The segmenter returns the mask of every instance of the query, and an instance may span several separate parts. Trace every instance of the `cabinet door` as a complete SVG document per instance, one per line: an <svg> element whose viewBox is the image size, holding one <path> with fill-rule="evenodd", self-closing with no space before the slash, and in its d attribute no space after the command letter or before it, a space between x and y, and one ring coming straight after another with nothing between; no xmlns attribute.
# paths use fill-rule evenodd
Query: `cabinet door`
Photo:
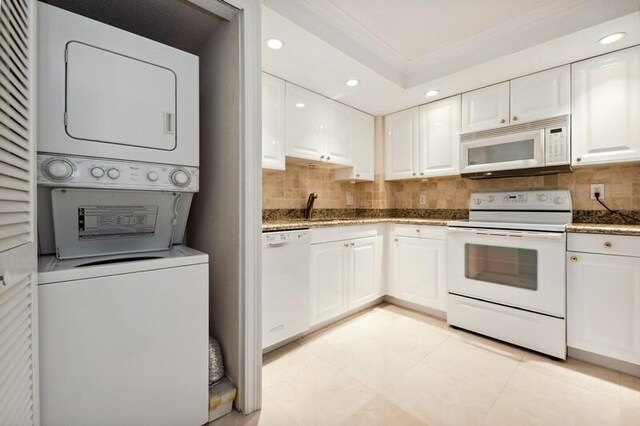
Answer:
<svg viewBox="0 0 640 426"><path fill-rule="evenodd" d="M354 163L352 158L353 154L351 135L352 114L352 108L337 102L326 99L327 108L329 112L329 119L328 126L325 130L326 136L325 160L329 163L346 166L350 166Z"/></svg>
<svg viewBox="0 0 640 426"><path fill-rule="evenodd" d="M420 136L419 140L420 164L420 177L457 175L459 171L459 137L461 121L460 117L461 97L457 96L428 104L420 107Z"/></svg>
<svg viewBox="0 0 640 426"><path fill-rule="evenodd" d="M262 76L262 167L266 169L285 170L285 116L286 112L285 103L285 82L279 78L263 73Z"/></svg>
<svg viewBox="0 0 640 426"><path fill-rule="evenodd" d="M375 164L374 153L375 149L374 132L374 117L368 114L353 109L352 116L352 130L354 133L352 139L354 142L354 170L353 168L354 178L360 180L374 180L374 170Z"/></svg>
<svg viewBox="0 0 640 426"><path fill-rule="evenodd" d="M382 295L381 275L382 261L382 236L354 240L350 245L349 262L350 272L349 309L363 305L374 300Z"/></svg>
<svg viewBox="0 0 640 426"><path fill-rule="evenodd" d="M572 65L572 165L611 163L640 160L640 85L640 47L635 47L576 63Z"/></svg>
<svg viewBox="0 0 640 426"><path fill-rule="evenodd" d="M500 127L509 124L509 82L504 82L499 84L462 94L462 132L471 132Z"/></svg>
<svg viewBox="0 0 640 426"><path fill-rule="evenodd" d="M580 349L636 364L640 364L640 258L568 252L567 273L568 283L567 316L568 346Z"/></svg>
<svg viewBox="0 0 640 426"><path fill-rule="evenodd" d="M417 176L418 162L419 118L418 107L385 116L385 180L394 180L411 178Z"/></svg>
<svg viewBox="0 0 640 426"><path fill-rule="evenodd" d="M346 312L347 307L345 291L347 287L347 274L346 267L348 248L348 243L343 241L317 244L311 245L311 326Z"/></svg>
<svg viewBox="0 0 640 426"><path fill-rule="evenodd" d="M446 260L446 241L442 240L426 239L396 236L392 244L392 280L393 296L419 305L444 311L446 307L446 278L445 274Z"/></svg>
<svg viewBox="0 0 640 426"><path fill-rule="evenodd" d="M316 161L323 161L325 157L325 131L328 124L327 100L321 96L290 83L286 83L286 155L295 158Z"/></svg>
<svg viewBox="0 0 640 426"><path fill-rule="evenodd" d="M566 65L512 80L510 89L511 115L511 124L539 120L571 113L570 100L571 96L570 77L570 66Z"/></svg>

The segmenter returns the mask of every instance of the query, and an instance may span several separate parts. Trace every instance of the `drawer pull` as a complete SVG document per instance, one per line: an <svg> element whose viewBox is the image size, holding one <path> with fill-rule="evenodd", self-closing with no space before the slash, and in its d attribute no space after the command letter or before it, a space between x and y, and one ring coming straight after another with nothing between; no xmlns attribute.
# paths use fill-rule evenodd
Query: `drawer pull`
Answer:
<svg viewBox="0 0 640 426"><path fill-rule="evenodd" d="M577 256L571 256L570 259L572 262L577 262L578 259Z"/></svg>
<svg viewBox="0 0 640 426"><path fill-rule="evenodd" d="M355 246L355 244L356 243L352 242L351 241L350 246L354 247L352 246Z"/></svg>
<svg viewBox="0 0 640 426"><path fill-rule="evenodd" d="M611 248L612 247L612 243L608 241L604 243L604 246L608 248Z"/></svg>
<svg viewBox="0 0 640 426"><path fill-rule="evenodd" d="M348 243L344 243L344 247L348 247L350 245Z"/></svg>

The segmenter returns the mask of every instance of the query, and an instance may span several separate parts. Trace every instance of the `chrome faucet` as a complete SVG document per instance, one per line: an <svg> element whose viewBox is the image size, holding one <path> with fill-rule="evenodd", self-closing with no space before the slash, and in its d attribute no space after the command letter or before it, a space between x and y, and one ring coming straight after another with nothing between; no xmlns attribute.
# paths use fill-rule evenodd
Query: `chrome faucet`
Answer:
<svg viewBox="0 0 640 426"><path fill-rule="evenodd" d="M317 192L313 192L309 194L309 195L305 212L305 219L310 220L311 218L314 202L318 197L318 193Z"/></svg>

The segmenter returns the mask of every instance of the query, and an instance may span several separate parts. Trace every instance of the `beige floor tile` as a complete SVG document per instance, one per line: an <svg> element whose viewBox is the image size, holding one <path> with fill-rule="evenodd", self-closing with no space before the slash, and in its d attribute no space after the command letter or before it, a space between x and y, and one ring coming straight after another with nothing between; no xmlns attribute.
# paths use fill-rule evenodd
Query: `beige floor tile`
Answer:
<svg viewBox="0 0 640 426"><path fill-rule="evenodd" d="M301 425L308 426L317 425L326 426L339 424L348 418L375 396L375 392L324 361L319 361L302 370L288 376L278 384L264 391L265 395L277 403L297 422Z"/></svg>
<svg viewBox="0 0 640 426"><path fill-rule="evenodd" d="M270 398L263 395L262 402L262 409L259 411L246 416L234 410L229 414L209 424L211 426L295 426L299 426L282 408Z"/></svg>
<svg viewBox="0 0 640 426"><path fill-rule="evenodd" d="M555 360L540 354L531 352L524 355L522 366L529 369L578 386L596 393L605 393L612 396L618 397L620 394L620 375L618 372L570 358L565 361Z"/></svg>
<svg viewBox="0 0 640 426"><path fill-rule="evenodd" d="M463 341L455 339L449 339L424 358L421 363L432 369L439 371L491 395L498 396L518 365L519 359L508 354L498 353L471 345Z"/></svg>
<svg viewBox="0 0 640 426"><path fill-rule="evenodd" d="M491 351L495 353L501 354L519 359L521 359L529 352L528 350L512 344L494 339L462 329L450 328L452 335L456 338L474 346Z"/></svg>
<svg viewBox="0 0 640 426"><path fill-rule="evenodd" d="M621 374L620 381L621 398L622 402L628 404L640 407L640 378L632 376L625 374Z"/></svg>
<svg viewBox="0 0 640 426"><path fill-rule="evenodd" d="M431 425L480 425L496 399L492 395L478 390L435 370L430 369L423 364L418 363L380 394L387 399L417 418Z"/></svg>
<svg viewBox="0 0 640 426"><path fill-rule="evenodd" d="M307 348L300 346L298 343L294 342L266 354L263 359L262 379L263 389L267 389L273 386L287 376L300 370L321 360L316 356Z"/></svg>
<svg viewBox="0 0 640 426"><path fill-rule="evenodd" d="M620 407L619 398L605 394L592 392L563 380L556 379L548 375L519 366L512 376L485 420L485 424L490 425L578 425L582 426L593 425L620 425Z"/></svg>
<svg viewBox="0 0 640 426"><path fill-rule="evenodd" d="M305 336L298 340L298 343L320 358L324 358L330 355L334 352L341 349L345 343L351 340L359 338L366 334L362 331L361 326L362 321L359 317L352 322L345 322L329 326L307 336Z"/></svg>
<svg viewBox="0 0 640 426"><path fill-rule="evenodd" d="M397 406L380 396L376 396L364 406L346 420L343 424L345 426L417 426L426 425L426 423L422 422Z"/></svg>
<svg viewBox="0 0 640 426"><path fill-rule="evenodd" d="M415 364L414 360L388 348L367 338L359 338L345 343L344 347L325 358L327 362L343 371L347 375L378 391L383 389Z"/></svg>
<svg viewBox="0 0 640 426"><path fill-rule="evenodd" d="M445 330L423 323L402 317L391 325L377 328L365 334L366 336L379 343L387 348L400 353L416 361L423 358L450 337Z"/></svg>
<svg viewBox="0 0 640 426"><path fill-rule="evenodd" d="M621 422L622 426L640 426L640 407L628 404L622 403L621 406Z"/></svg>

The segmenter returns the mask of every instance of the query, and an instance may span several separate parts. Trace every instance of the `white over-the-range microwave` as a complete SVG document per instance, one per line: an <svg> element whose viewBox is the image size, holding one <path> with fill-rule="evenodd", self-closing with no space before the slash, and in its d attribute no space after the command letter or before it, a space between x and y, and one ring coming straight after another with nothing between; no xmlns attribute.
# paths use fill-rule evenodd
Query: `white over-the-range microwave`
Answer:
<svg viewBox="0 0 640 426"><path fill-rule="evenodd" d="M541 175L567 172L571 172L570 115L564 115L558 117L494 129L460 134L460 172L463 177L475 179L500 177Z"/></svg>

